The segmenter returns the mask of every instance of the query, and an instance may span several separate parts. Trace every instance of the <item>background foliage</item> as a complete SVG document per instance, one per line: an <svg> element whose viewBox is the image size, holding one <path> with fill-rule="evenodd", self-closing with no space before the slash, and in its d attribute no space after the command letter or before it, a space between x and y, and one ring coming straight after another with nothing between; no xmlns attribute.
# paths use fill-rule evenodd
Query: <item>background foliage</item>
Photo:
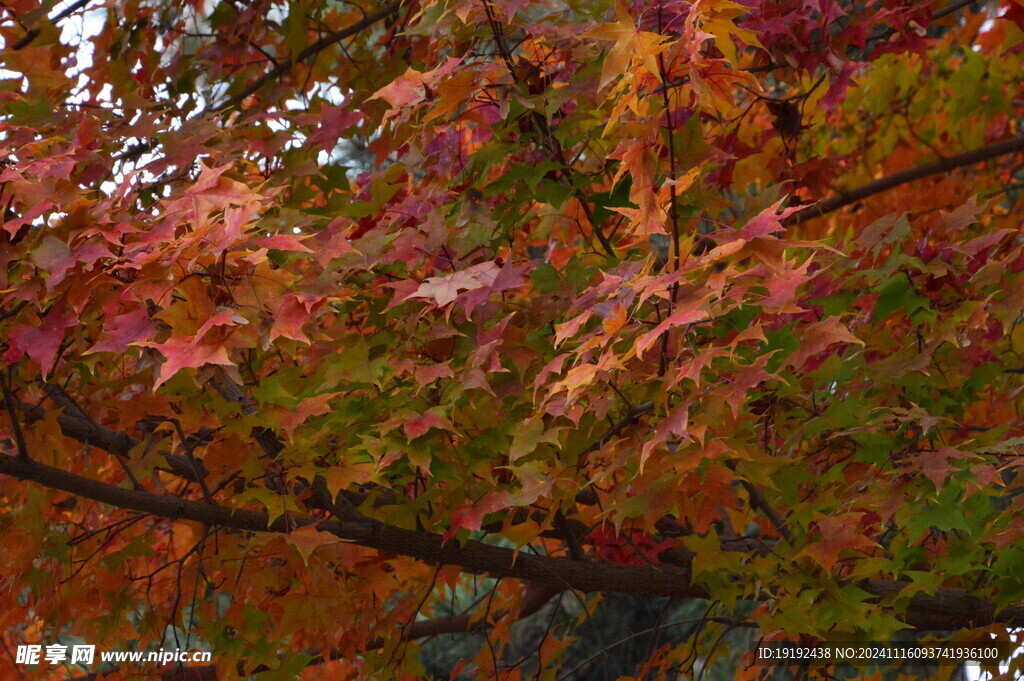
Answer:
<svg viewBox="0 0 1024 681"><path fill-rule="evenodd" d="M692 677L729 655L729 637L883 640L909 629L967 640L1024 624L1020 392L1024 346L1021 219L1024 6L1017 0L974 2L711 0L665 2L425 0L374 5L327 1L47 3L14 0L1 6L0 347L2 357L0 630L6 647L78 637L102 646L209 647L217 666L160 671L164 678L412 678L425 674L419 646L472 634L451 674L493 678L571 678L580 657L567 651L603 598L630 592L658 616L642 656L615 673L642 679ZM32 670L42 678L138 671L56 667ZM689 613L693 626L665 629L667 611ZM765 672L734 657L737 679Z"/></svg>

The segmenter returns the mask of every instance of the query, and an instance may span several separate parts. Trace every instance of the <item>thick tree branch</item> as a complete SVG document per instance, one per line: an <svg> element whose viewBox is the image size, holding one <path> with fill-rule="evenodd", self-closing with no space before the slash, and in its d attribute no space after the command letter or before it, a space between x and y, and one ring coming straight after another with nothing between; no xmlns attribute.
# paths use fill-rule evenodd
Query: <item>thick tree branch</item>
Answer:
<svg viewBox="0 0 1024 681"><path fill-rule="evenodd" d="M691 584L689 567L616 565L541 555L533 555L469 540L460 545L431 532L403 529L371 520L347 521L332 519L318 521L309 517L283 516L271 522L267 514L118 487L35 462L4 455L0 459L0 473L120 508L164 517L253 532L280 532L315 524L319 530L332 533L340 539L388 553L410 557L434 565L453 565L473 573L486 573L493 577L521 579L542 586L586 592L627 593L676 598L705 598L710 595L702 586ZM1016 604L999 611L989 602L955 589L941 589L933 596L915 595L904 620L918 628L936 630L977 627L995 623L1024 626L1024 604ZM896 583L875 580L865 584L870 593L883 598L897 593L904 587Z"/></svg>
<svg viewBox="0 0 1024 681"><path fill-rule="evenodd" d="M703 588L690 586L688 570L677 568L657 568L597 564L556 557L532 555L468 540L461 548L453 541L443 543L441 535L389 526L372 520L344 521L335 519L320 521L307 517L283 516L271 522L265 513L227 507L118 487L38 463L0 455L0 473L120 508L169 518L194 521L209 525L255 532L284 532L311 524L344 540L386 552L415 558L431 564L456 565L470 572L524 580L544 585L587 592L644 593L672 596L678 598L703 597L708 594Z"/></svg>
<svg viewBox="0 0 1024 681"><path fill-rule="evenodd" d="M355 35L398 11L401 5L401 0L395 0L375 11L367 14L359 21L352 25L334 32L306 48L293 58L290 57L282 61L275 67L258 78L241 92L230 98L220 109L237 105L268 82L284 74L295 65L311 58L328 48L349 37Z"/></svg>
<svg viewBox="0 0 1024 681"><path fill-rule="evenodd" d="M999 157L1024 151L1024 136L1021 136L989 144L976 149L930 163L906 169L878 179L862 186L817 203L792 215L782 222L787 226L813 219L860 201L868 197L907 183L933 175L937 175Z"/></svg>
<svg viewBox="0 0 1024 681"><path fill-rule="evenodd" d="M342 513L342 520L320 521L320 528L362 545L431 562L458 565L470 571L519 578L556 590L571 588L586 591L614 591L678 597L705 597L705 591L689 584L691 554L684 550L664 552L659 558L673 566L663 570L642 566L615 566L543 556L520 555L515 567L511 551L473 541L460 548L451 543L443 545L437 535L388 527L352 513ZM116 487L33 462L1 456L0 472L118 507L176 519L184 519L250 531L282 531L316 522L313 518L279 519L271 525L266 515L250 511L233 511L224 507ZM905 618L908 624L922 629L941 630L985 625L997 621L1024 625L1024 606L1015 606L996 614L991 604L957 589L943 589L933 596L916 595ZM60 388L50 385L47 395L64 410L57 419L63 434L123 458L139 441L96 423ZM620 422L610 430L595 448L654 409L649 402L632 407ZM900 584L874 579L863 586L868 592L882 598L900 591ZM744 538L732 544L723 541L723 550L756 552L763 549L756 540ZM19 402L29 421L43 417L43 408ZM184 456L172 461L179 475L187 476L191 471ZM321 487L316 480L310 485L315 493Z"/></svg>
<svg viewBox="0 0 1024 681"><path fill-rule="evenodd" d="M99 448L123 460L127 458L130 452L140 441L122 432L111 429L98 423L90 417L58 386L47 384L43 386L48 396L62 411L56 419L62 434L83 444ZM165 451L163 455L168 464L170 472L189 481L197 482L195 470L186 456ZM17 400L17 407L25 413L26 423L30 424L45 417L45 411L42 407ZM205 473L200 464L200 475Z"/></svg>
<svg viewBox="0 0 1024 681"><path fill-rule="evenodd" d="M552 590L590 586L594 590L628 590L628 582L634 580L632 592L683 597L703 597L703 590L689 587L688 578L692 554L684 550L667 551L660 556L663 562L679 567L667 573L646 567L619 567L613 574L582 582L573 570L565 571L567 560L521 555L519 560L532 559L538 563L530 571L517 574L499 572L500 566L512 564L506 550L471 542L467 550L441 546L439 538L432 534L387 528L359 515L343 498L329 504L318 504L337 513L341 520L325 521L333 525L324 529L367 546L435 562L441 557L444 562L501 576L519 576ZM33 474L8 474L126 509L254 531L287 531L284 518L270 526L264 514L229 509L133 490L126 490L33 463ZM990 604L958 590L942 590L934 597L918 596L906 618L908 624L923 629L947 629L984 624L997 619ZM95 422L59 386L45 385L48 397L63 410L57 421L65 435L124 458L139 441ZM654 409L650 402L634 406L595 445L595 449ZM884 597L899 591L900 585L875 579L864 587L875 596ZM745 538L732 543L723 542L723 551L757 552L763 549L757 541ZM174 471L185 478L190 476L189 462L179 455L167 455ZM25 403L18 403L30 422L43 417L43 408ZM442 624L425 622L422 634L416 622L408 634L413 638L431 634ZM455 618L448 622L452 633L469 631L468 619ZM1024 611L1006 610L1002 615L1024 623ZM314 495L329 496L318 478L311 485ZM584 561L584 568L603 572L607 566ZM678 582L666 592L649 591L665 588L665 576ZM309 518L290 521L294 527L317 522ZM646 582L651 571L659 576L658 585ZM629 577L634 569L646 574ZM337 508L337 503L344 503L347 513ZM549 567L545 561L560 561Z"/></svg>

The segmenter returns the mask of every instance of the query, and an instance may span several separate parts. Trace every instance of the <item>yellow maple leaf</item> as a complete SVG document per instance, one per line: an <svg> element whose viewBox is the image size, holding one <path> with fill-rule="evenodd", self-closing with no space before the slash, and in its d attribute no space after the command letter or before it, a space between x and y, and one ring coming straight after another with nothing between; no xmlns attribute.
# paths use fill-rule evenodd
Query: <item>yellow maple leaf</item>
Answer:
<svg viewBox="0 0 1024 681"><path fill-rule="evenodd" d="M661 77L656 58L667 46L665 38L657 33L645 32L638 29L625 6L616 2L617 21L613 23L606 23L587 32L584 37L615 42L607 55L603 64L600 85L601 90L618 76L628 74L634 58L640 59L646 70L661 82Z"/></svg>
<svg viewBox="0 0 1024 681"><path fill-rule="evenodd" d="M734 67L738 65L738 54L732 38L738 38L743 44L764 49L755 32L736 26L733 19L746 13L748 8L728 0L718 0L714 2L704 3L701 6L703 18L701 22L701 28L713 36L715 43L722 52L725 57Z"/></svg>

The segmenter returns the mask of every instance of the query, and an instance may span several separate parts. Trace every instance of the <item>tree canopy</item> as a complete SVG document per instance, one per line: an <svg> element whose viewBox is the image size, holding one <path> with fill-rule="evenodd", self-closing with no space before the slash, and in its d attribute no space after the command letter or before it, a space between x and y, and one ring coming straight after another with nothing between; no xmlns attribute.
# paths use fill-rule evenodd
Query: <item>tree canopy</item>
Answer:
<svg viewBox="0 0 1024 681"><path fill-rule="evenodd" d="M602 597L626 593L666 602L701 598L700 622L685 637L652 644L634 679L689 679L726 652L722 637L739 628L766 640L886 641L903 631L933 632L947 640L976 640L1024 626L1024 404L1024 257L1019 197L1024 181L1024 4L1019 0L500 0L127 0L120 2L9 0L0 7L0 200L5 211L0 236L0 635L6 648L76 636L105 648L177 640L213 650L213 665L163 668L163 679L412 679L424 675L419 649L430 636L485 635L452 674L472 679L572 678L562 661L574 628L550 626L527 659L509 659L518 620L569 601L580 623ZM138 668L41 666L38 678L137 678ZM766 670L742 658L735 678L756 678Z"/></svg>

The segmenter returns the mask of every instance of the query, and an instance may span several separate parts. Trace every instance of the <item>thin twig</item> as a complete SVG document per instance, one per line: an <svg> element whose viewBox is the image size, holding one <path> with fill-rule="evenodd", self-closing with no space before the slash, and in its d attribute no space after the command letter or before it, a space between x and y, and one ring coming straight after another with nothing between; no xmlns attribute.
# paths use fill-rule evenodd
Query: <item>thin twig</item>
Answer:
<svg viewBox="0 0 1024 681"><path fill-rule="evenodd" d="M670 206L669 211L672 228L672 240L674 263L674 271L678 272L681 264L680 247L680 231L675 182L677 181L677 166L674 139L675 128L668 90L662 90L663 106L665 112L670 174L669 188L670 196ZM668 367L668 351L669 329L666 329L661 338L659 357L659 376L664 376ZM679 284L678 280L672 284L669 302L668 316L672 316L679 289ZM659 53L656 58L662 82L668 77L663 54ZM659 33L661 30L662 14L661 7L658 7L658 15Z"/></svg>
<svg viewBox="0 0 1024 681"><path fill-rule="evenodd" d="M774 511L765 499L762 493L751 483L745 480L739 480L740 484L748 494L751 501L751 505L762 512L769 520L782 537L788 540L791 538L791 533L782 520Z"/></svg>
<svg viewBox="0 0 1024 681"><path fill-rule="evenodd" d="M17 314L28 305L28 301L22 300L9 310L0 311L0 322L18 315Z"/></svg>
<svg viewBox="0 0 1024 681"><path fill-rule="evenodd" d="M178 418L167 419L174 426L178 435L187 458L192 468L203 495L207 502L213 503L213 499L206 484L205 477L201 472L197 461L194 456L191 446Z"/></svg>
<svg viewBox="0 0 1024 681"><path fill-rule="evenodd" d="M18 456L26 461L30 459L27 447L17 415L13 398L10 388L4 375L4 371L0 371L0 388L12 426L12 430L18 451Z"/></svg>
<svg viewBox="0 0 1024 681"><path fill-rule="evenodd" d="M977 1L978 0L959 0L949 6L933 14L931 18L933 21L953 13ZM786 68L785 64L771 62L764 65L739 69L739 71L753 74L770 72L782 68ZM688 84L690 80L689 75L676 81L665 82L647 94L656 94L670 88L679 87ZM889 28L884 32L868 37L868 41L886 38L893 33L895 33L895 29Z"/></svg>
<svg viewBox="0 0 1024 681"><path fill-rule="evenodd" d="M552 132L546 120L539 112L533 111L528 117L542 141L556 161L565 168L558 174L579 204L602 248L609 257L615 258L614 247L599 225L595 223L593 212L581 191L574 188L570 174L572 170L571 164L567 162L564 151ZM504 39L504 31L500 23L494 15L489 0L482 0L494 41L504 63L514 83L518 85L521 81L512 59L512 55Z"/></svg>
<svg viewBox="0 0 1024 681"><path fill-rule="evenodd" d="M237 105L261 88L269 81L285 73L295 65L304 62L337 43L366 29L393 14L397 13L401 5L401 0L394 0L383 7L371 13L367 14L359 21L352 25L334 32L306 48L293 58L289 57L280 62L277 66L261 76L239 93L231 97L216 109L221 110Z"/></svg>
<svg viewBox="0 0 1024 681"><path fill-rule="evenodd" d="M89 4L90 0L77 0L52 18L51 22L55 25L75 12ZM16 51L20 50L31 44L40 33L41 29L37 26L30 30L20 39L8 49Z"/></svg>

